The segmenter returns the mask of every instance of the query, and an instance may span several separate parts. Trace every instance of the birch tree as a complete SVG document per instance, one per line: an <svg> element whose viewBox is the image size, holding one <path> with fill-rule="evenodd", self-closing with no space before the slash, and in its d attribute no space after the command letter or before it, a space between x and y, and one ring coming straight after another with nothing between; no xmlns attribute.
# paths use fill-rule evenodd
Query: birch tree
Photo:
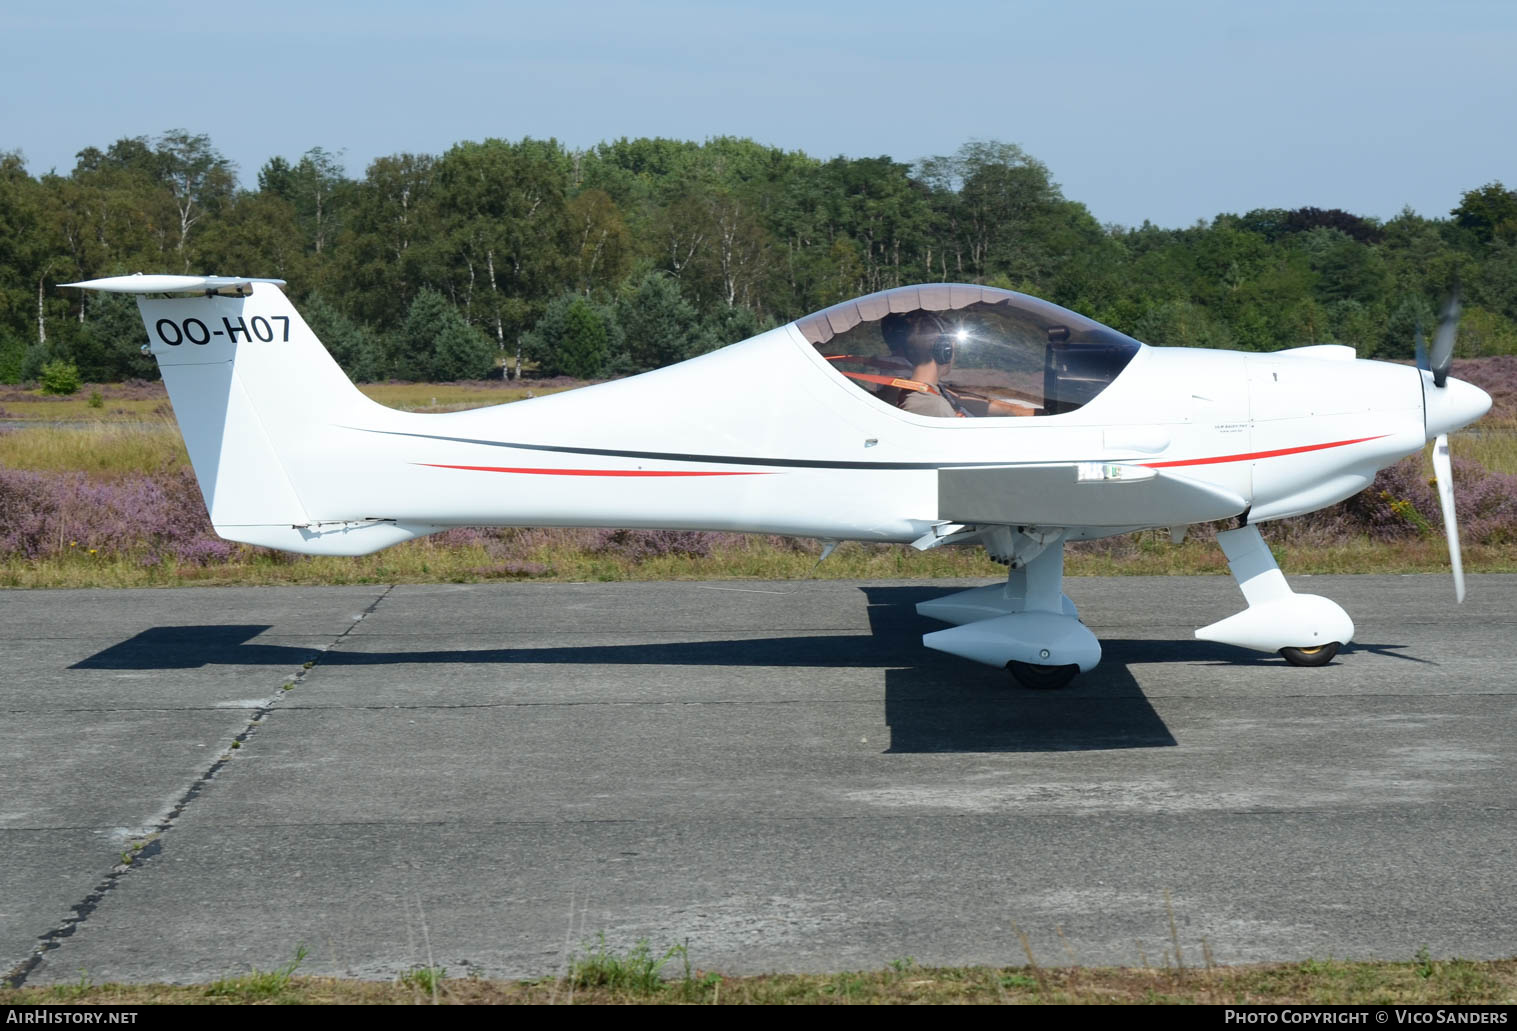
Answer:
<svg viewBox="0 0 1517 1031"><path fill-rule="evenodd" d="M187 247L192 229L210 212L215 210L235 192L235 165L215 150L207 134L192 134L180 128L164 133L157 141L156 154L159 161L161 181L170 189L178 219L177 249L187 273L191 267L191 256Z"/></svg>

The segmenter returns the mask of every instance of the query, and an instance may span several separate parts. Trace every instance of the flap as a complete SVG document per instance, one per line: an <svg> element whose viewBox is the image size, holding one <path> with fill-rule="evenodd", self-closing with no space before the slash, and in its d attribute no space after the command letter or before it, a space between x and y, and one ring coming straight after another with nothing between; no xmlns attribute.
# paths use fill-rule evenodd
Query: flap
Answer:
<svg viewBox="0 0 1517 1031"><path fill-rule="evenodd" d="M1248 510L1248 500L1230 490L1163 470L1117 463L1068 463L1056 464L941 469L938 473L938 518L961 523L1071 527L1170 526L1232 518Z"/></svg>

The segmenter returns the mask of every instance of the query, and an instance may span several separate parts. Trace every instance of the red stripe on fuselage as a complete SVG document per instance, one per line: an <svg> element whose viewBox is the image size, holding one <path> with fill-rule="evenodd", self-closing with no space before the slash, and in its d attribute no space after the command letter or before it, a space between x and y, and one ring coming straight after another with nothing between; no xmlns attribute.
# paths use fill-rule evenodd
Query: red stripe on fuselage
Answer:
<svg viewBox="0 0 1517 1031"><path fill-rule="evenodd" d="M1340 447L1383 438L1386 434L1369 437L1266 451L1202 458L1144 463L1138 464L1151 468L1160 468L1241 462L1282 456Z"/></svg>
<svg viewBox="0 0 1517 1031"><path fill-rule="evenodd" d="M500 467L414 463L430 467L473 471L541 475L620 477L698 477L771 475L767 472L749 471L677 471L655 470L609 470L550 468Z"/></svg>

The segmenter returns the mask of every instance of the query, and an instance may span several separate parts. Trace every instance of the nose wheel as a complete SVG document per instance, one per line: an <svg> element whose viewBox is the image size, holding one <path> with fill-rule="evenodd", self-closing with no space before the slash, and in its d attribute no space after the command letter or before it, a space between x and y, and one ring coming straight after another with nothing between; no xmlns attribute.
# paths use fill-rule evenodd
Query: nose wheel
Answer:
<svg viewBox="0 0 1517 1031"><path fill-rule="evenodd" d="M1340 647L1340 642L1331 642L1323 645L1305 648L1288 647L1280 649L1279 653L1290 665L1302 667L1317 667L1326 665L1336 656Z"/></svg>

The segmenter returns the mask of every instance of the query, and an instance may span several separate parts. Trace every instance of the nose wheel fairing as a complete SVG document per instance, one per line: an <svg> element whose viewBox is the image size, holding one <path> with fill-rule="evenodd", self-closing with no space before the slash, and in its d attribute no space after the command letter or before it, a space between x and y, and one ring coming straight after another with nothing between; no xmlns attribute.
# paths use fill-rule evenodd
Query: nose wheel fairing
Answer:
<svg viewBox="0 0 1517 1031"><path fill-rule="evenodd" d="M1306 661L1287 660L1298 665L1318 665L1332 658L1317 662L1329 645L1332 653L1352 640L1356 627L1338 603L1316 595L1293 593L1255 525L1218 533L1218 539L1233 575L1249 606L1243 611L1195 631L1196 638L1262 651L1277 652L1287 650L1305 657Z"/></svg>

